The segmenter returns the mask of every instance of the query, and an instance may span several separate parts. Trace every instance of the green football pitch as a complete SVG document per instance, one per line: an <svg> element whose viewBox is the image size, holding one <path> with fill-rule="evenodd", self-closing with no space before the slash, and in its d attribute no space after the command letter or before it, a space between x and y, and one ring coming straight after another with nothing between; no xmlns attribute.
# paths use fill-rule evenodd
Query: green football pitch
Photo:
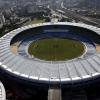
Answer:
<svg viewBox="0 0 100 100"><path fill-rule="evenodd" d="M66 38L67 39L61 38L48 38L46 39L42 39L35 41L31 42L28 49L28 53L33 56L39 59L50 61L58 61L69 60L77 57L82 55L84 51L84 46L80 41Z"/></svg>

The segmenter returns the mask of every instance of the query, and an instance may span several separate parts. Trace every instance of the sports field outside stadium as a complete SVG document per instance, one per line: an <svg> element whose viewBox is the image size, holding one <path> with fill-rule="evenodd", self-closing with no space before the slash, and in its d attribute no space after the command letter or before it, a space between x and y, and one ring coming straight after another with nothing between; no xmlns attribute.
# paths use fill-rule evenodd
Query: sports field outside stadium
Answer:
<svg viewBox="0 0 100 100"><path fill-rule="evenodd" d="M84 47L83 43L77 40L66 38L60 38L54 37L52 38L48 38L44 39L36 40L30 43L28 50L28 52L30 55L42 60L55 61L69 60L77 57L82 55L84 52Z"/></svg>

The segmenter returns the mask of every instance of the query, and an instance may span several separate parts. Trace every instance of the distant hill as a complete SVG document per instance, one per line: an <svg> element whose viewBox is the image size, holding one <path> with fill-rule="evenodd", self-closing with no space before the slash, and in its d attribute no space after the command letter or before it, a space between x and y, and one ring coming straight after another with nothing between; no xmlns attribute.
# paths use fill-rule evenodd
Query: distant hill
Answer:
<svg viewBox="0 0 100 100"><path fill-rule="evenodd" d="M74 7L83 8L87 8L88 10L88 8L92 9L95 8L100 9L100 0L41 0L41 2L51 1L54 5L55 3L53 2L59 2L59 3L63 1L64 1L64 6L69 7ZM23 2L21 3L25 4L29 2L34 2L39 0L0 0L0 6L6 5L9 4L7 5L12 5L12 1L13 2L17 1L19 3Z"/></svg>
<svg viewBox="0 0 100 100"><path fill-rule="evenodd" d="M92 8L90 9L95 8L100 9L100 0L84 0L82 1L76 6L81 7Z"/></svg>
<svg viewBox="0 0 100 100"><path fill-rule="evenodd" d="M88 8L86 9L90 8L93 9L91 8L95 8L100 9L100 0L64 0L64 5L67 7L73 7L84 8Z"/></svg>
<svg viewBox="0 0 100 100"><path fill-rule="evenodd" d="M64 5L67 7L74 7L79 5L83 0L64 0Z"/></svg>

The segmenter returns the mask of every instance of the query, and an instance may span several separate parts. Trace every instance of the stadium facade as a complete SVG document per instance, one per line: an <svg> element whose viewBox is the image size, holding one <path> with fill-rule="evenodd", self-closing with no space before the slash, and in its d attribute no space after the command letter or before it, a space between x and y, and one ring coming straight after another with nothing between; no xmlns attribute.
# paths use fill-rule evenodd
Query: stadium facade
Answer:
<svg viewBox="0 0 100 100"><path fill-rule="evenodd" d="M5 89L2 83L0 81L0 100L6 100L6 94Z"/></svg>
<svg viewBox="0 0 100 100"><path fill-rule="evenodd" d="M99 28L89 25L78 23L59 22L57 23L45 23L30 25L19 28L12 31L3 36L0 40L0 67L5 73L14 77L14 78L22 80L24 83L24 79L27 82L31 82L31 83L45 86L61 84L62 88L63 86L67 86L67 84L71 84L74 85L74 83L77 84L81 84L81 83L85 84L87 82L93 82L95 78L96 79L99 79L100 75L100 52L98 49L97 51L97 46L99 46L99 41L98 41L100 37L100 28ZM78 39L85 45L85 51L82 56L75 58L71 60L57 61L49 61L41 60L36 58L32 58L27 55L27 48L30 42L36 39L52 37L54 36L64 37L68 37Z"/></svg>

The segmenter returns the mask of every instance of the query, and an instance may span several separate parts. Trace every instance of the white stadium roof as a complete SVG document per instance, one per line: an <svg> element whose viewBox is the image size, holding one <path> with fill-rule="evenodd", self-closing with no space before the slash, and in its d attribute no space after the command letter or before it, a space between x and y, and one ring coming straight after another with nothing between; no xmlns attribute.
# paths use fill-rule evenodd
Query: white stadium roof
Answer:
<svg viewBox="0 0 100 100"><path fill-rule="evenodd" d="M3 85L0 81L0 100L6 100L6 93Z"/></svg>

